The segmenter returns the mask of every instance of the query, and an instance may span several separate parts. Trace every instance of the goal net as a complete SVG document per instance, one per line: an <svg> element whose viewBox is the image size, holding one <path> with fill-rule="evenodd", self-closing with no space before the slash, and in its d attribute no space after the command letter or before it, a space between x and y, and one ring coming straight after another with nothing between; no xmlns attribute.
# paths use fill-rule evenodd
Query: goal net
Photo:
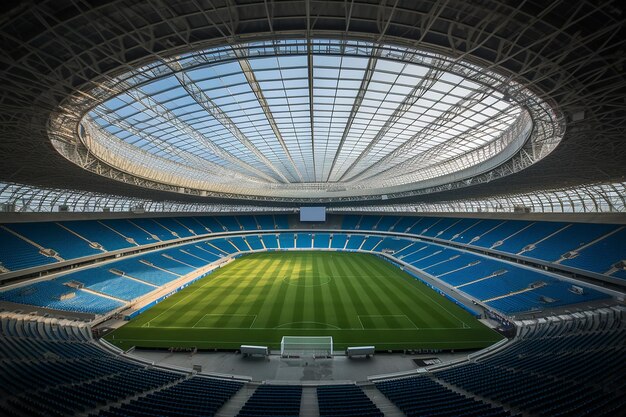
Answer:
<svg viewBox="0 0 626 417"><path fill-rule="evenodd" d="M330 336L283 336L281 343L281 357L300 357L304 356L323 357L331 357L333 353L333 338Z"/></svg>

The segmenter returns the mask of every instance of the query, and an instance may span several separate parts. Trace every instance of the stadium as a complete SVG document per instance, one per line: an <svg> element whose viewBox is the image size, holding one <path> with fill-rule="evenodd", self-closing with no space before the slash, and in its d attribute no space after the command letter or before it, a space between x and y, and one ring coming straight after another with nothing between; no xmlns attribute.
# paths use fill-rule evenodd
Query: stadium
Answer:
<svg viewBox="0 0 626 417"><path fill-rule="evenodd" d="M13 2L0 8L0 152L0 416L374 416L626 416L626 127L625 19L622 5L610 1L408 0L46 0Z"/></svg>

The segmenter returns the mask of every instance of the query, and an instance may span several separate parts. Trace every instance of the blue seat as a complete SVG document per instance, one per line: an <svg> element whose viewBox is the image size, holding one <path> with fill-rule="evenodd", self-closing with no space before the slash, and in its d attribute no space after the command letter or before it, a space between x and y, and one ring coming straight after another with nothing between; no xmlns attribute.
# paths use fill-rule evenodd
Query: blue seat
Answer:
<svg viewBox="0 0 626 417"><path fill-rule="evenodd" d="M333 416L358 417L382 417L383 413L378 408L363 391L361 388L355 385L330 385L328 386L319 386L316 390L320 416L325 417Z"/></svg>
<svg viewBox="0 0 626 417"><path fill-rule="evenodd" d="M16 223L5 226L45 248L54 250L64 259L74 259L86 256L101 254L101 250L91 247L88 242L80 238L53 222L43 222L39 223Z"/></svg>
<svg viewBox="0 0 626 417"><path fill-rule="evenodd" d="M125 300L130 301L145 295L154 290L156 287L117 275L109 271L109 267L105 267L91 268L67 274L55 279L55 281L63 284L72 281L76 281L84 284L86 288Z"/></svg>
<svg viewBox="0 0 626 417"><path fill-rule="evenodd" d="M152 237L149 232L146 231L125 219L108 219L104 220L99 221L114 230L121 235L134 240L138 245L142 245L154 243L158 241Z"/></svg>
<svg viewBox="0 0 626 417"><path fill-rule="evenodd" d="M172 234L180 238L189 237L194 236L196 233L183 224L179 222L178 218L170 218L165 217L161 218L155 218L154 221L158 225L167 230Z"/></svg>
<svg viewBox="0 0 626 417"><path fill-rule="evenodd" d="M297 233L296 236L296 248L304 249L308 249L312 248L313 243L313 239L312 234L308 233Z"/></svg>
<svg viewBox="0 0 626 417"><path fill-rule="evenodd" d="M127 241L124 237L107 227L103 223L93 220L88 221L75 221L59 222L64 226L93 242L95 242L103 246L106 250L110 251L122 249L134 246L135 245Z"/></svg>
<svg viewBox="0 0 626 417"><path fill-rule="evenodd" d="M626 227L614 233L581 250L578 256L564 260L561 264L574 267L599 273L605 273L621 260L626 260Z"/></svg>
<svg viewBox="0 0 626 417"><path fill-rule="evenodd" d="M55 258L46 256L40 253L37 247L18 237L0 228L0 262L4 268L12 271L49 264L57 262Z"/></svg>
<svg viewBox="0 0 626 417"><path fill-rule="evenodd" d="M300 406L302 391L302 387L298 385L268 385L260 385L254 392L240 410L238 414L239 417L285 416L290 416L297 417L300 413Z"/></svg>
<svg viewBox="0 0 626 417"><path fill-rule="evenodd" d="M68 287L56 281L41 281L22 287L0 292L0 300L4 300L12 302L44 307L52 309L98 314L105 314L123 306L123 302L103 297L78 289Z"/></svg>
<svg viewBox="0 0 626 417"><path fill-rule="evenodd" d="M330 235L326 233L315 233L314 241L313 243L313 247L317 249L329 249L330 243Z"/></svg>

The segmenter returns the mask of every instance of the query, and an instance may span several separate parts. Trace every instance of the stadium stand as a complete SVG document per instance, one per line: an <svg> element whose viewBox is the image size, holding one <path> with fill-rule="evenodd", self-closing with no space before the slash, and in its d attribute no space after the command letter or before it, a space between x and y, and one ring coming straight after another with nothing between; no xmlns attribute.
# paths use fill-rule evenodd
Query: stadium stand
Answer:
<svg viewBox="0 0 626 417"><path fill-rule="evenodd" d="M181 276L193 271L195 268L173 259L168 255L169 251L165 252L159 252L146 254L141 256L141 260L150 264L154 267L168 272L174 274Z"/></svg>
<svg viewBox="0 0 626 417"><path fill-rule="evenodd" d="M215 253L210 251L208 246L197 243L198 244L184 245L186 246L180 250L183 251L199 258L206 261L207 265L208 264L215 261L219 259L219 255Z"/></svg>
<svg viewBox="0 0 626 417"><path fill-rule="evenodd" d="M622 377L626 369L626 310L622 306L517 322L517 336L502 348L458 365L435 368L416 376L377 380L376 387L408 416L506 416L510 415L575 416L582 415L617 416L626 404L626 397L621 394L626 387ZM155 368L121 358L93 343L88 327L65 320L52 324L48 318L1 312L0 350L3 365L0 369L0 388L4 401L0 401L0 413L9 416L38 416L82 413L105 416L212 415L243 386L242 382L198 376ZM239 416L299 416L302 387L298 385L278 385L264 384L259 386L241 409ZM321 416L345 415L380 416L381 412L357 385L334 385L317 387L318 406Z"/></svg>
<svg viewBox="0 0 626 417"><path fill-rule="evenodd" d="M406 239L385 237L377 247L380 252L384 252L387 251L393 255L399 252L411 244L412 243L406 240Z"/></svg>
<svg viewBox="0 0 626 417"><path fill-rule="evenodd" d="M585 246L579 245L576 256L567 259L561 262L561 264L572 266L582 269L600 273L604 273L617 263L626 259L626 228L621 228L611 234L592 242Z"/></svg>
<svg viewBox="0 0 626 417"><path fill-rule="evenodd" d="M245 240L241 237L233 237L228 239L227 239L236 249L237 251L246 252L251 250L251 249Z"/></svg>
<svg viewBox="0 0 626 417"><path fill-rule="evenodd" d="M534 222L528 224L516 233L509 236L493 245L492 247L498 250L513 254L516 254L522 251L527 245L531 245L544 239L562 230L566 226L562 223L548 222Z"/></svg>
<svg viewBox="0 0 626 417"><path fill-rule="evenodd" d="M98 296L98 292L121 300L130 301L214 261L237 252L251 250L250 242L255 246L254 250L271 249L289 250L294 249L327 248L329 240L331 249L356 251L360 250L393 256L397 259L438 279L470 297L506 314L511 314L610 299L609 295L582 284L576 286L583 288L582 293L573 291L572 285L538 269L524 267L486 256L436 244L403 238L344 233L316 234L314 240L311 233L280 233L278 239L275 234L252 235L215 238L117 260L102 267L87 269L65 275L55 281L57 285L44 282L34 283L27 288L0 292L0 299L41 306L102 314L119 308L122 304ZM73 291L79 299L60 300L62 294L70 292L70 288L62 285L72 281L84 284L85 288L97 293L87 293L82 290ZM79 301L86 298L97 302L95 307L81 308Z"/></svg>
<svg viewBox="0 0 626 417"><path fill-rule="evenodd" d="M73 234L57 224L52 222L44 222L40 223L14 223L9 225L5 225L5 227L25 237L46 249L52 249L64 259L72 259L87 256L101 254L102 251L90 246L90 242Z"/></svg>
<svg viewBox="0 0 626 417"><path fill-rule="evenodd" d="M376 226L380 220L382 216L361 216L361 217L355 228L355 230L376 230Z"/></svg>
<svg viewBox="0 0 626 417"><path fill-rule="evenodd" d="M254 392L239 412L238 417L254 417L273 416L296 417L300 415L300 405L302 393L302 387L299 385L260 385Z"/></svg>
<svg viewBox="0 0 626 417"><path fill-rule="evenodd" d="M393 226L398 222L400 218L396 216L382 216L379 221L376 225L376 230L381 231L388 231L392 230Z"/></svg>
<svg viewBox="0 0 626 417"><path fill-rule="evenodd" d="M410 228L421 218L406 216L400 219L394 226L394 231L398 233L407 233ZM345 219L350 216L344 216L344 221L347 220ZM345 228L345 222L342 227Z"/></svg>
<svg viewBox="0 0 626 417"><path fill-rule="evenodd" d="M339 417L343 416L348 417L382 417L383 413L378 408L367 396L360 387L353 385L331 385L327 386L320 386L316 388L320 417Z"/></svg>
<svg viewBox="0 0 626 417"><path fill-rule="evenodd" d="M257 230L260 228L259 227L253 215L243 215L241 216L237 216L238 223L242 226L242 230L251 231Z"/></svg>
<svg viewBox="0 0 626 417"><path fill-rule="evenodd" d="M177 237L170 231L158 223L155 219L147 218L136 218L134 219L129 219L128 221L138 228L142 230L156 240L165 241L171 240Z"/></svg>
<svg viewBox="0 0 626 417"><path fill-rule="evenodd" d="M279 248L284 250L285 249L293 249L295 246L295 235L292 233L281 233L278 238Z"/></svg>
<svg viewBox="0 0 626 417"><path fill-rule="evenodd" d="M275 230L275 223L280 228L289 229L286 216L257 215L259 216L181 217L173 217L94 220L53 222L19 223L4 224L0 229L0 266L10 272L48 264L63 260L78 259L87 256L101 254L105 251L111 251L130 248L162 241L172 241L176 239L228 231L255 230ZM57 258L40 253L40 249L51 249L60 257Z"/></svg>
<svg viewBox="0 0 626 417"><path fill-rule="evenodd" d="M196 235L203 235L211 232L205 228L195 217L177 217L173 219L184 227L192 233Z"/></svg>
<svg viewBox="0 0 626 417"><path fill-rule="evenodd" d="M18 303L44 307L53 309L98 314L105 314L123 306L123 302L101 296L79 289L70 288L56 281L41 281L32 284L0 292L0 300L3 300Z"/></svg>
<svg viewBox="0 0 626 417"><path fill-rule="evenodd" d="M603 224L518 221L514 220L487 220L427 217L403 218L398 222L399 228L395 231L409 233L506 253L553 263L557 268L559 264L601 274L607 274L613 266L626 258L626 230L620 225ZM378 221L379 216L367 216L345 215L342 224L342 230L353 230L358 222L360 230L375 230L372 224ZM413 221L413 226L406 226Z"/></svg>
<svg viewBox="0 0 626 417"><path fill-rule="evenodd" d="M264 243L264 246L268 249L277 249L278 247L278 238L277 236L272 234L267 234L269 235L262 235L261 238Z"/></svg>
<svg viewBox="0 0 626 417"><path fill-rule="evenodd" d="M379 244L383 241L383 237L375 236L368 236L370 237L366 237L365 241L363 243L360 248L361 250L370 251L376 250Z"/></svg>
<svg viewBox="0 0 626 417"><path fill-rule="evenodd" d="M70 221L66 222L60 222L60 224L84 237L92 242L96 242L101 245L104 249L110 251L128 248L136 245L127 241L124 237L98 221Z"/></svg>
<svg viewBox="0 0 626 417"><path fill-rule="evenodd" d="M297 233L295 243L296 241L296 248L301 249L311 249L313 246L313 238L311 234L309 233Z"/></svg>
<svg viewBox="0 0 626 417"><path fill-rule="evenodd" d="M110 271L110 267L104 266L105 267L91 268L64 275L54 280L59 283L64 284L68 282L77 282L82 284L88 289L124 300L130 301L145 295L154 290L157 286L141 282L118 275Z"/></svg>
<svg viewBox="0 0 626 417"><path fill-rule="evenodd" d="M361 235L348 235L348 239L347 243L345 247L346 250L356 250L360 249L361 245L364 241L365 240L365 236Z"/></svg>
<svg viewBox="0 0 626 417"><path fill-rule="evenodd" d="M125 219L107 219L99 221L103 224L109 227L116 232L124 236L133 240L136 244L141 245L150 244L158 241L150 235L148 232Z"/></svg>
<svg viewBox="0 0 626 417"><path fill-rule="evenodd" d="M260 236L256 235L249 235L244 237L248 245L251 249L252 250L263 250L264 248Z"/></svg>
<svg viewBox="0 0 626 417"><path fill-rule="evenodd" d="M511 416L509 412L501 408L494 407L487 403L464 396L445 387L428 377L413 377L376 383L377 388L404 412L408 417L419 416L430 416L451 417L462 416L490 417Z"/></svg>
<svg viewBox="0 0 626 417"><path fill-rule="evenodd" d="M221 254L225 255L226 254L230 254L238 249L232 245L228 239L222 238L212 239L207 242L207 244L217 250Z"/></svg>
<svg viewBox="0 0 626 417"><path fill-rule="evenodd" d="M476 224L480 220L474 219L455 219L450 226L438 232L436 237L442 239L447 240L451 240L459 236L466 230L467 230Z"/></svg>
<svg viewBox="0 0 626 417"><path fill-rule="evenodd" d="M49 264L57 262L55 258L41 254L39 248L13 234L4 229L0 228L0 262L3 268L10 271L24 269L37 266Z"/></svg>
<svg viewBox="0 0 626 417"><path fill-rule="evenodd" d="M139 257L124 259L109 265L125 275L158 286L164 285L178 278L178 276L172 272L166 271L161 269L155 268L147 263L141 262L142 258Z"/></svg>
<svg viewBox="0 0 626 417"><path fill-rule="evenodd" d="M134 416L138 417L153 416L213 416L222 405L244 385L240 382L203 377L194 377L183 381L179 383L131 401L120 406L111 408L101 412L97 415L105 417L117 417Z"/></svg>
<svg viewBox="0 0 626 417"><path fill-rule="evenodd" d="M540 259L547 261L554 262L558 261L564 254L571 251L575 251L586 244L603 236L616 228L612 225L604 224L595 224L573 223L561 229L556 233L534 244L529 250L524 252L524 256Z"/></svg>
<svg viewBox="0 0 626 417"><path fill-rule="evenodd" d="M334 249L340 249L340 250L344 249L348 239L348 236L343 234L335 234L331 235L331 248Z"/></svg>
<svg viewBox="0 0 626 417"><path fill-rule="evenodd" d="M174 218L161 217L153 219L156 224L167 230L172 234L179 238L189 237L195 235L194 233L180 223Z"/></svg>
<svg viewBox="0 0 626 417"><path fill-rule="evenodd" d="M314 236L313 247L319 249L328 249L330 244L330 235L326 233L316 233Z"/></svg>
<svg viewBox="0 0 626 417"><path fill-rule="evenodd" d="M282 230L286 230L290 228L288 218L286 215L281 215L275 214L271 217L273 217L274 223L274 228L272 229Z"/></svg>
<svg viewBox="0 0 626 417"><path fill-rule="evenodd" d="M524 257L552 263L557 269L560 265L623 279L624 271L620 264L626 257L626 230L619 225L441 218L382 216L360 216L348 215L343 217L342 226L343 230L390 230L393 226L394 232L420 235ZM265 229L274 230L274 221L281 228L288 228L287 215L258 215L252 216L189 217L121 220L54 222L10 224L3 227L13 228L15 233L24 232L24 240L0 227L1 244L11 249L0 252L0 266L6 270L13 271L101 253L105 250L117 250L162 241L171 241L177 238L218 232ZM343 236L336 234L330 248L358 250L365 240L364 250L374 249L376 240L366 240L360 235L355 235L346 243ZM291 241L288 235L281 234L281 249L296 247L309 248L303 241ZM58 253L59 259L41 254L38 247L29 243L26 238L45 249L51 249ZM222 254L231 253L230 243L215 241ZM248 246L237 240L237 248L248 250ZM89 242L101 245L102 250L90 246ZM278 248L270 239L268 248ZM86 240L73 235L69 230L81 236Z"/></svg>
<svg viewBox="0 0 626 417"><path fill-rule="evenodd" d="M195 218L200 223L211 233L221 233L227 231L222 224L212 217L205 216Z"/></svg>
<svg viewBox="0 0 626 417"><path fill-rule="evenodd" d="M217 216L213 219L221 225L224 231L230 231L230 232L242 230L242 227L237 220L236 216Z"/></svg>
<svg viewBox="0 0 626 417"><path fill-rule="evenodd" d="M259 226L260 230L273 230L276 228L275 225L274 217L271 215L256 215L254 216Z"/></svg>
<svg viewBox="0 0 626 417"><path fill-rule="evenodd" d="M243 386L243 382L197 376L155 368L123 359L104 350L92 341L90 332L85 332L73 322L59 321L53 326L43 318L3 313L1 317L0 348L2 363L0 370L0 414L8 416L62 416L83 413L105 416L148 415L140 410L146 410L157 416L213 415L229 398ZM127 398L133 398L142 393L149 393L118 406L107 408L107 404L116 403ZM184 399L173 404L172 399Z"/></svg>
<svg viewBox="0 0 626 417"><path fill-rule="evenodd" d="M530 324L518 330L520 336L509 348L494 356L472 363L434 373L434 377L473 393L524 410L532 415L549 416L583 415L606 416L618 416L626 404L626 396L620 394L626 386L622 377L626 369L626 333L623 311L617 313L610 311L611 317L590 316L573 318L569 317L537 324ZM612 314L621 314L619 318L612 322Z"/></svg>
<svg viewBox="0 0 626 417"><path fill-rule="evenodd" d="M199 268L211 263L205 259L201 258L186 251L182 249L174 249L172 250L168 250L167 253L168 256L177 261L191 266L195 268Z"/></svg>

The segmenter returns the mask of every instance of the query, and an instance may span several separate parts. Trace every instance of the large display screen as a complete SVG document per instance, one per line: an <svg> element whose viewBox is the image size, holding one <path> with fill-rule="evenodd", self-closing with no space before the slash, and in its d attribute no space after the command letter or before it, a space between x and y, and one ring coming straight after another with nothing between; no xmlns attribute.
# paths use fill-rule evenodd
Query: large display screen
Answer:
<svg viewBox="0 0 626 417"><path fill-rule="evenodd" d="M326 207L300 207L300 222L324 222L326 219Z"/></svg>

